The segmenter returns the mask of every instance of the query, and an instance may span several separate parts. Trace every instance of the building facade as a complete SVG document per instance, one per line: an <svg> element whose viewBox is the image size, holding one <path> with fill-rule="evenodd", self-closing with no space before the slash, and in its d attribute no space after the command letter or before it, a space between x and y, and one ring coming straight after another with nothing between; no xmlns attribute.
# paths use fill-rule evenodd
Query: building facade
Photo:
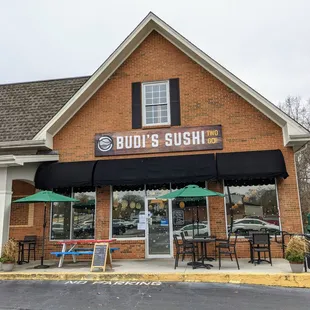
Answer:
<svg viewBox="0 0 310 310"><path fill-rule="evenodd" d="M0 204L1 210L1 243L9 236L20 240L26 235L42 236L43 207L39 204L19 205L10 202L44 188L77 198L79 203L54 203L49 210L48 230L49 234L47 257L52 250L60 250L57 241L67 239L96 239L115 238L120 251L113 254L117 258L173 257L173 235L183 232L190 235L198 233L223 238L230 232L239 234L237 252L240 257L249 257L248 242L244 237L252 230L267 231L273 235L280 231L302 232L302 224L294 155L310 140L309 132L193 45L151 12L91 77L23 84L7 86L5 91L14 94L17 88L53 89L62 98L52 107L48 98L46 105L38 108L51 113L35 129L23 127L20 136L4 139L0 143L2 184ZM163 200L158 197L172 190L188 185L195 184L225 194L225 198L211 197L195 201L183 200ZM281 257L281 249L273 243L272 256ZM22 134L26 129L28 136Z"/></svg>

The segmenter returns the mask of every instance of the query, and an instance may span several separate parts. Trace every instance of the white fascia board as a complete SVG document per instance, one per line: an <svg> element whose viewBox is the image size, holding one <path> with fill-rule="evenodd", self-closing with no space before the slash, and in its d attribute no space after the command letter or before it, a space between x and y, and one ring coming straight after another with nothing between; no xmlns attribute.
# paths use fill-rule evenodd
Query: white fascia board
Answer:
<svg viewBox="0 0 310 310"><path fill-rule="evenodd" d="M38 163L43 162L58 161L59 159L59 155L1 155L0 158L0 167L17 166L22 166L27 163Z"/></svg>
<svg viewBox="0 0 310 310"><path fill-rule="evenodd" d="M167 24L150 12L147 16L123 42L83 86L52 119L34 138L34 140L47 139L47 133L53 136L61 129L88 100L105 82L130 55L149 34L153 29L158 32L197 63L226 85L274 122L282 128L287 126L288 135L284 139L284 146L294 142L292 135L303 137L306 141L310 141L310 137L308 131L265 98L239 79L226 69L186 39Z"/></svg>

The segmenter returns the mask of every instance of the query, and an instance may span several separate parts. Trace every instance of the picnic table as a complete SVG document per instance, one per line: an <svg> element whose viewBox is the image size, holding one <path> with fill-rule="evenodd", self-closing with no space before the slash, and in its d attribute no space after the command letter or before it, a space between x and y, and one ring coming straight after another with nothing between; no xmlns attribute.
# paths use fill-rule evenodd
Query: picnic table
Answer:
<svg viewBox="0 0 310 310"><path fill-rule="evenodd" d="M61 241L57 242L57 244L62 245L62 251L60 252L52 252L50 253L57 256L55 257L60 257L58 266L59 268L63 266L64 258L67 255L72 255L73 262L75 263L76 261L76 256L79 255L92 255L93 253L93 249L82 249L84 248L77 249L76 246L81 245L93 245L96 243L110 243L116 241L116 239L92 240L94 239L90 240L69 240Z"/></svg>

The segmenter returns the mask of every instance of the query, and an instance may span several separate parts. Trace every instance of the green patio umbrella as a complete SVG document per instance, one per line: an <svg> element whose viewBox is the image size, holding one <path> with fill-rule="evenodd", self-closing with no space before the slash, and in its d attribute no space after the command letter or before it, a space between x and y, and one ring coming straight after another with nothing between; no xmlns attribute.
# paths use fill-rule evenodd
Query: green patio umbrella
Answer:
<svg viewBox="0 0 310 310"><path fill-rule="evenodd" d="M224 197L225 195L221 193L202 188L196 185L188 185L183 188L169 193L159 197L157 198L164 199L185 198L192 198L193 201L199 197L204 197L217 196Z"/></svg>
<svg viewBox="0 0 310 310"><path fill-rule="evenodd" d="M163 199L170 199L181 198L188 201L193 201L198 200L198 198L215 196L224 197L225 195L221 193L202 188L196 185L188 185L183 188L158 197L158 198ZM197 224L198 224L199 221L198 216L198 210L197 212ZM199 235L199 230L198 225L197 225L197 230ZM193 237L194 235L194 224L193 226ZM193 220L193 225L194 223L194 218Z"/></svg>
<svg viewBox="0 0 310 310"><path fill-rule="evenodd" d="M44 202L44 211L43 232L43 240L42 247L41 264L35 267L35 268L39 269L44 268L48 268L49 266L43 264L44 252L45 239L46 217L46 203L49 202L49 203L56 202L76 202L80 201L73 198L58 194L51 191L41 191L34 194L26 197L13 201L13 203L33 203Z"/></svg>

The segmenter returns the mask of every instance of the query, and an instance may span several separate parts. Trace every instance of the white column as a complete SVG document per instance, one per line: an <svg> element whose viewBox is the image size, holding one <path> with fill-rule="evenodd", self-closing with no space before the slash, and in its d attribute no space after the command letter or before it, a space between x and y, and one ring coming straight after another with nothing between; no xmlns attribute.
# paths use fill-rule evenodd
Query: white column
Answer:
<svg viewBox="0 0 310 310"><path fill-rule="evenodd" d="M9 236L10 214L11 207L12 191L12 181L10 177L8 175L8 168L6 167L0 167L0 256L1 256L3 244L8 240Z"/></svg>

